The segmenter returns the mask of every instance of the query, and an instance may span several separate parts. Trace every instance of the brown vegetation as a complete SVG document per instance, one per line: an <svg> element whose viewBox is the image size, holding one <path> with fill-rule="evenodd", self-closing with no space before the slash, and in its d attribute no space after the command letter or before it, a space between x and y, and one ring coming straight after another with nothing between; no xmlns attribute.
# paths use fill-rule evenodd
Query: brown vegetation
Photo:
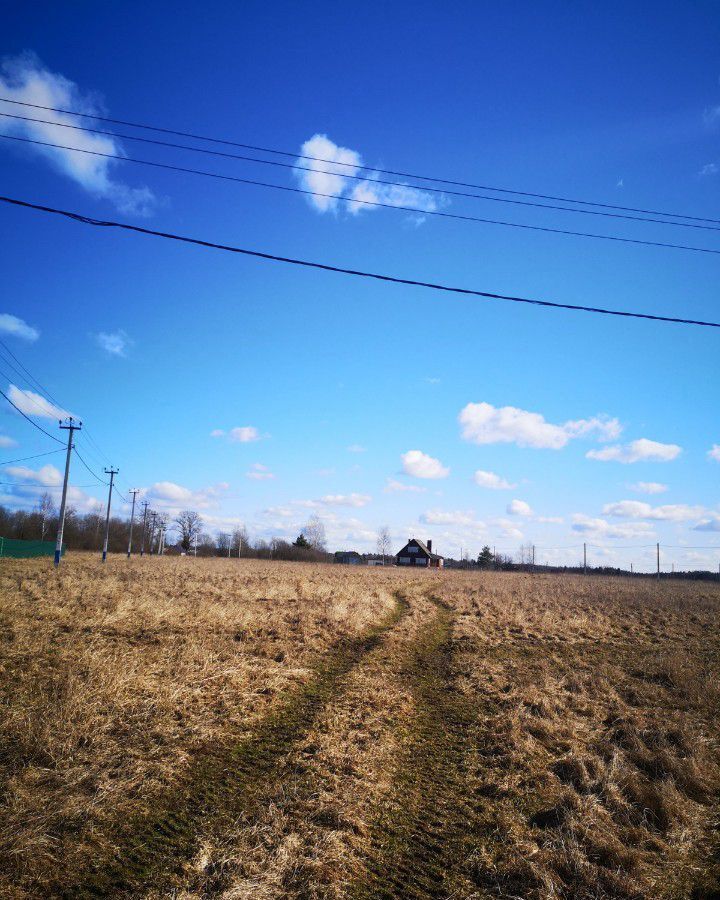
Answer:
<svg viewBox="0 0 720 900"><path fill-rule="evenodd" d="M499 573L425 572L191 558L98 561L80 556L51 572L46 560L2 561L0 577L0 896L11 898L109 896L201 898L487 897L524 898L713 898L720 891L718 821L720 814L718 636L719 591L717 585Z"/></svg>

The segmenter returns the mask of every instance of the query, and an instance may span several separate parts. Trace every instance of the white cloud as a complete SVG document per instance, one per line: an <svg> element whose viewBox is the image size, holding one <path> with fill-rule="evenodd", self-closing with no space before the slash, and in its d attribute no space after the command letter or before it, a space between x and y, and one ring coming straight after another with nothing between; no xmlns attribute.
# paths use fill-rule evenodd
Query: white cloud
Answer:
<svg viewBox="0 0 720 900"><path fill-rule="evenodd" d="M326 134L316 134L302 144L301 153L303 157L312 157L316 159L298 159L294 174L303 190L310 191L307 202L320 213L336 212L341 201L355 201L346 203L347 210L355 216L362 210L374 209L370 204L380 203L397 207L406 207L426 212L437 209L438 202L432 194L403 184L390 185L379 183L379 173L368 172L358 151L336 145ZM363 170L368 173L360 180L354 178Z"/></svg>
<svg viewBox="0 0 720 900"><path fill-rule="evenodd" d="M66 418L72 414L52 404L41 396L31 391L18 388L13 383L8 386L8 396L11 402L22 412L30 416L59 420Z"/></svg>
<svg viewBox="0 0 720 900"><path fill-rule="evenodd" d="M450 471L449 468L443 466L439 460L428 455L419 450L411 450L401 455L403 469L405 473L414 477L426 479L439 479L447 477Z"/></svg>
<svg viewBox="0 0 720 900"><path fill-rule="evenodd" d="M711 450L708 451L707 455L709 459L714 460L720 462L720 444L714 444Z"/></svg>
<svg viewBox="0 0 720 900"><path fill-rule="evenodd" d="M403 492L422 493L426 492L427 489L423 487L411 484L405 484L394 479L387 478L387 483L384 489L384 493L399 493Z"/></svg>
<svg viewBox="0 0 720 900"><path fill-rule="evenodd" d="M562 524L564 520L562 517L554 516L537 516L535 520L539 523L556 524Z"/></svg>
<svg viewBox="0 0 720 900"><path fill-rule="evenodd" d="M477 470L474 474L473 478L476 484L480 487L495 490L505 490L514 488L518 485L509 482L493 472L481 470Z"/></svg>
<svg viewBox="0 0 720 900"><path fill-rule="evenodd" d="M233 427L228 434L230 441L242 443L252 442L260 440L260 435L256 427L252 426L244 426L240 427Z"/></svg>
<svg viewBox="0 0 720 900"><path fill-rule="evenodd" d="M641 493L651 495L662 493L668 491L668 486L664 484L655 482L646 482L640 481L627 486L636 493Z"/></svg>
<svg viewBox="0 0 720 900"><path fill-rule="evenodd" d="M540 414L509 406L497 408L485 402L467 404L461 411L458 418L461 425L463 439L479 444L514 443L522 447L562 449L571 439L594 435L600 440L612 440L618 437L622 429L618 420L598 415L590 419L571 420L561 425L551 424Z"/></svg>
<svg viewBox="0 0 720 900"><path fill-rule="evenodd" d="M56 169L80 185L93 196L110 200L121 212L145 215L151 213L156 201L148 187L133 188L111 177L112 171L120 165L118 161L90 154L95 153L125 156L122 147L114 137L87 133L60 126L0 117L0 132L8 135L72 147L91 152L87 153L36 145L18 144L18 146L47 160ZM47 70L33 54L23 54L16 57L4 59L0 76L0 94L13 100L62 109L69 109L86 114L102 114L103 110L95 98L83 93L75 83L61 75ZM62 113L52 112L53 121L69 125L82 125L84 120ZM37 110L36 118L49 118Z"/></svg>
<svg viewBox="0 0 720 900"><path fill-rule="evenodd" d="M625 464L629 464L642 461L651 462L668 462L677 458L683 450L680 446L673 444L666 444L642 438L623 445L613 445L598 450L594 449L586 453L586 458L602 461L615 461Z"/></svg>
<svg viewBox="0 0 720 900"><path fill-rule="evenodd" d="M265 465L258 463L252 464L251 471L246 472L246 477L252 480L263 481L268 480L272 480L276 477Z"/></svg>
<svg viewBox="0 0 720 900"><path fill-rule="evenodd" d="M298 500L293 501L293 505L304 508L311 509L318 509L337 506L342 507L353 507L357 508L365 506L372 501L372 496L356 493L346 494L326 495L318 499Z"/></svg>
<svg viewBox="0 0 720 900"><path fill-rule="evenodd" d="M62 474L57 468L48 464L36 470L23 466L8 466L3 470L5 475L27 481L33 481L45 486L56 486L62 483Z"/></svg>
<svg viewBox="0 0 720 900"><path fill-rule="evenodd" d="M700 176L709 176L717 174L720 168L717 164L713 162L714 163L705 164L701 169L699 173Z"/></svg>
<svg viewBox="0 0 720 900"><path fill-rule="evenodd" d="M112 356L124 357L128 348L132 342L127 334L124 330L121 329L114 332L101 332L94 336L100 347L107 353Z"/></svg>
<svg viewBox="0 0 720 900"><path fill-rule="evenodd" d="M508 514L517 516L528 517L532 515L532 510L530 506L527 502L517 499L513 499L508 505L506 509Z"/></svg>
<svg viewBox="0 0 720 900"><path fill-rule="evenodd" d="M29 325L23 320L11 314L0 314L0 333L8 334L13 336L22 338L29 341L34 341L38 339L39 335L39 331L34 327Z"/></svg>
<svg viewBox="0 0 720 900"><path fill-rule="evenodd" d="M17 441L6 435L0 435L0 448L11 448L17 446Z"/></svg>
<svg viewBox="0 0 720 900"><path fill-rule="evenodd" d="M654 533L651 525L643 522L637 522L630 524L614 525L601 518L593 518L583 514L574 514L572 528L576 532L600 538L618 538L627 539L639 537L648 537Z"/></svg>
<svg viewBox="0 0 720 900"><path fill-rule="evenodd" d="M221 482L215 485L197 490L193 490L173 482L167 481L161 481L153 484L145 494L152 506L159 507L173 516L183 509L192 508L199 510L218 508L220 495L230 486L226 482Z"/></svg>
<svg viewBox="0 0 720 900"><path fill-rule="evenodd" d="M492 521L492 525L501 529L501 533L503 537L521 540L524 536L522 531L518 528L516 523L510 519L500 518Z"/></svg>
<svg viewBox="0 0 720 900"><path fill-rule="evenodd" d="M692 530L704 532L720 532L720 515L716 513L711 513L709 516L703 519L694 526Z"/></svg>
<svg viewBox="0 0 720 900"><path fill-rule="evenodd" d="M434 509L425 512L418 518L421 523L433 525L474 526L480 529L485 528L485 524L475 519L474 514L470 511L446 511Z"/></svg>
<svg viewBox="0 0 720 900"><path fill-rule="evenodd" d="M344 506L357 508L366 506L373 499L368 495L356 493L351 493L346 495L339 494L337 495L326 495L321 498L319 502L323 505L328 506Z"/></svg>
<svg viewBox="0 0 720 900"><path fill-rule="evenodd" d="M215 438L227 437L230 442L246 443L253 442L260 440L261 436L258 430L255 426L239 426L231 429L227 432L222 429L213 429L210 433L210 437Z"/></svg>
<svg viewBox="0 0 720 900"><path fill-rule="evenodd" d="M359 444L353 444L347 447L347 451L351 453L357 454L366 452L366 448Z"/></svg>
<svg viewBox="0 0 720 900"><path fill-rule="evenodd" d="M697 518L705 513L704 506L691 506L683 504L665 505L654 507L645 502L632 500L625 500L605 505L602 510L603 514L621 518L664 520L671 521L685 521Z"/></svg>

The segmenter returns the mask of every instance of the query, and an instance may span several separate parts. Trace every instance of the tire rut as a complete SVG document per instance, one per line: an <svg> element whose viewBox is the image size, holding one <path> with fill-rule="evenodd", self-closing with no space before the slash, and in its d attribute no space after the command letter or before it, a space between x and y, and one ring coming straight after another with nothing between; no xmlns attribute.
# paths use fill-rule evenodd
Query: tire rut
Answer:
<svg viewBox="0 0 720 900"><path fill-rule="evenodd" d="M469 851L468 843L473 833L473 797L468 795L465 760L476 717L469 704L455 688L454 657L452 638L453 611L440 601L434 600L437 610L436 618L422 629L412 649L403 673L415 698L416 712L405 751L398 763L394 792L373 828L371 854L365 864L366 876L350 888L347 895L355 900L377 899L446 898L458 895L461 866Z"/></svg>
<svg viewBox="0 0 720 900"><path fill-rule="evenodd" d="M325 706L342 691L344 678L362 659L382 642L386 633L396 625L409 609L407 601L397 593L395 610L378 625L358 637L341 640L317 663L311 681L295 692L254 729L252 734L232 746L206 748L196 756L186 780L159 804L156 815L128 825L118 836L113 859L96 861L84 880L72 886L58 885L49 896L70 900L136 895L139 890L160 889L182 870L197 848L200 830L205 826L250 815L266 791L282 760L306 735Z"/></svg>

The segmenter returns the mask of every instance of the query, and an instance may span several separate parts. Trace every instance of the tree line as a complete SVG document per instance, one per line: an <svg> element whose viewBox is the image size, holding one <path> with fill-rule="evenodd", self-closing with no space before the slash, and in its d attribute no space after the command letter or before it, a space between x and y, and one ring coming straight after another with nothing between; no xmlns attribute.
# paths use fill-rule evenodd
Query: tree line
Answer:
<svg viewBox="0 0 720 900"><path fill-rule="evenodd" d="M153 521L148 517L145 524L144 544L146 553L156 553L161 545L160 535L164 532L162 544L164 554L186 554L207 557L215 556L289 560L328 561L333 557L327 551L327 542L324 525L316 516L310 518L295 540L251 538L244 526L212 535L205 530L202 515L194 510L184 510L174 517L160 512ZM33 510L13 510L0 505L0 536L16 540L55 541L58 524L58 511L50 493L44 493ZM64 544L68 550L100 551L104 538L105 516L100 512L81 513L69 505L65 511ZM129 535L129 519L118 516L110 516L108 548L112 554L127 551ZM143 540L143 516L136 512L133 534L133 551L139 553Z"/></svg>

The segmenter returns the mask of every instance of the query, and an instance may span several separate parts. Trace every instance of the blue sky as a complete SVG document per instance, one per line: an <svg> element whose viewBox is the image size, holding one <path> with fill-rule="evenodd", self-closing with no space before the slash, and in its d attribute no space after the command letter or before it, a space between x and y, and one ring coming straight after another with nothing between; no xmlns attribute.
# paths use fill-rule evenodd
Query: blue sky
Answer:
<svg viewBox="0 0 720 900"><path fill-rule="evenodd" d="M118 464L122 488L140 486L159 509L200 508L211 530L245 523L253 536L294 536L310 514L324 519L331 548L372 549L377 527L388 524L398 547L408 536L430 537L447 556L488 543L508 551L534 541L543 560L576 562L587 540L595 560L651 568L655 541L668 545L664 564L717 567L720 541L718 374L717 331L517 306L314 272L82 225L4 206L0 211L3 286L1 338L64 408L81 416L106 458L82 434L77 445L92 465ZM254 144L378 167L621 205L717 217L720 153L720 12L709 3L629 3L367 4L362 11L340 4L249 3L217 6L154 4L36 4L7 11L1 42L3 95ZM0 140L0 192L34 202L279 254L507 294L718 321L718 256L534 232L422 215L424 209L714 248L720 244L713 231L636 223L405 190L402 202L418 208L418 215L213 180ZM400 201L372 180L353 182L112 139L0 120L0 133L47 139L144 158L330 193ZM4 468L2 503L31 506L62 463L60 454ZM4 460L53 449L49 441L10 410L0 420ZM76 462L74 503L84 509L104 492ZM4 385L26 386L4 364Z"/></svg>

